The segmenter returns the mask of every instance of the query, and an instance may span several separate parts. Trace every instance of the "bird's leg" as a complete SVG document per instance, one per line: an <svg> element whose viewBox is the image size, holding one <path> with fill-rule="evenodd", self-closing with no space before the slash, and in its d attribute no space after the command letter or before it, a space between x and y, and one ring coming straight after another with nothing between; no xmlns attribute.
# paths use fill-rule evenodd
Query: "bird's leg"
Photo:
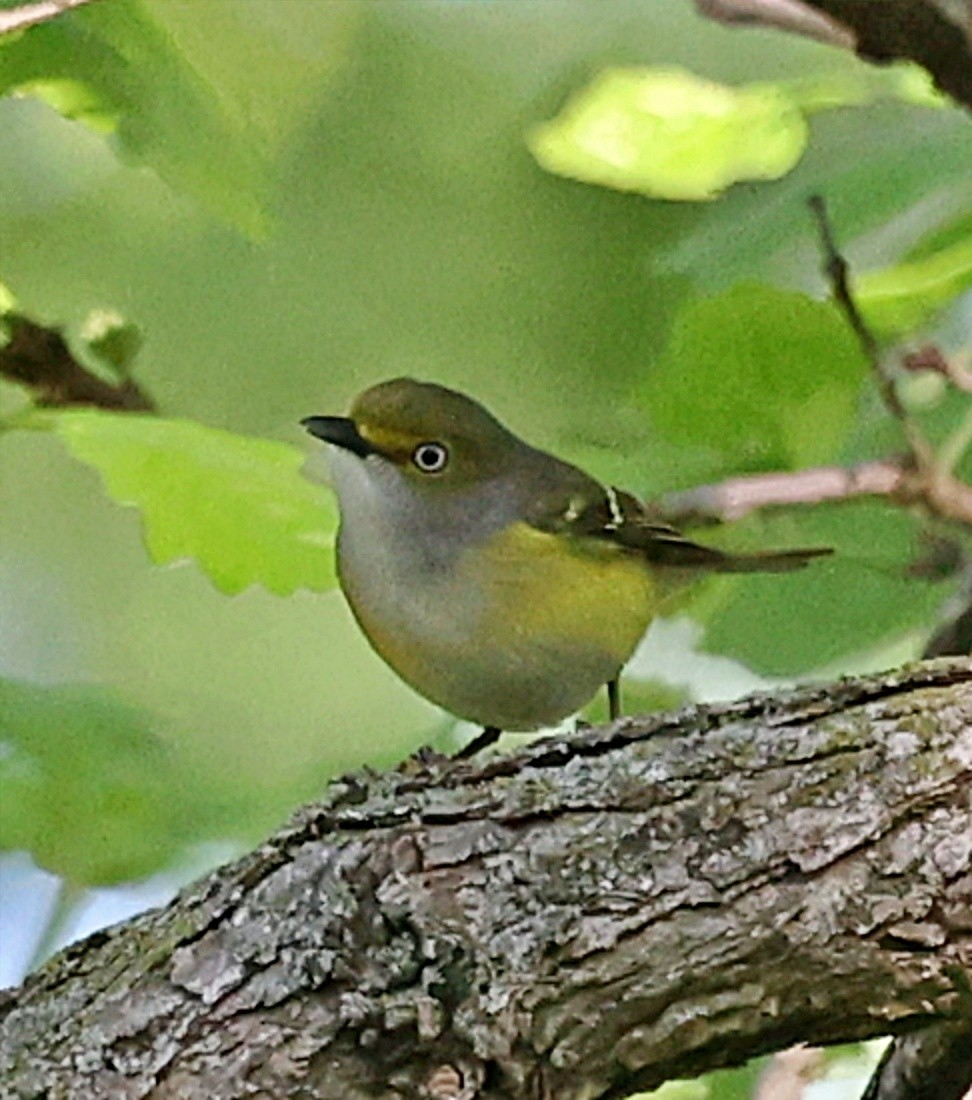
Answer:
<svg viewBox="0 0 972 1100"><path fill-rule="evenodd" d="M499 728L487 726L475 737L454 755L453 759L468 759L476 755L482 750L494 744L499 738L502 732Z"/></svg>
<svg viewBox="0 0 972 1100"><path fill-rule="evenodd" d="M621 713L620 690L620 685L619 678L614 678L606 684L608 696L609 718L613 722L620 717Z"/></svg>

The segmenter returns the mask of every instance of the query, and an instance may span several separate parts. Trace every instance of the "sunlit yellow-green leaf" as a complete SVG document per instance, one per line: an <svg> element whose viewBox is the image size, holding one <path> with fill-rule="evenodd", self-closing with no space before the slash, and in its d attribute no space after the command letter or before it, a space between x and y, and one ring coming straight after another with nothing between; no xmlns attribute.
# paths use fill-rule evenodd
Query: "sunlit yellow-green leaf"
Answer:
<svg viewBox="0 0 972 1100"><path fill-rule="evenodd" d="M0 317L13 311L16 307L16 299L12 292L6 284L0 282Z"/></svg>
<svg viewBox="0 0 972 1100"><path fill-rule="evenodd" d="M120 503L138 506L143 516L146 544L156 563L194 558L220 590L232 595L256 583L281 596L303 587L323 591L334 584L332 541L336 516L328 493L300 477L301 451L278 442L246 437L188 421L85 410L55 414L55 429L74 456L98 469L111 496Z"/></svg>
<svg viewBox="0 0 972 1100"><path fill-rule="evenodd" d="M531 151L541 166L551 172L586 182L661 198L690 201L710 200L738 180L777 179L792 169L802 155L807 139L807 126L802 112L782 88L766 84L735 88L705 80L683 70L672 68L644 69L607 69L569 101L556 119L535 128L527 138Z"/></svg>
<svg viewBox="0 0 972 1100"><path fill-rule="evenodd" d="M948 101L935 87L929 73L918 65L900 63L882 68L868 67L817 73L781 82L779 86L787 92L801 109L808 113L854 106L866 106L883 100L894 99L916 106L940 109L946 106Z"/></svg>
<svg viewBox="0 0 972 1100"><path fill-rule="evenodd" d="M118 123L118 111L112 109L106 99L96 93L92 87L80 80L68 79L41 79L23 83L17 89L18 94L33 96L45 102L65 118L83 123L97 132L105 134L114 132Z"/></svg>
<svg viewBox="0 0 972 1100"><path fill-rule="evenodd" d="M855 297L870 326L881 335L888 338L912 332L932 317L935 312L947 305L972 286L972 235L932 255L907 260L882 270L863 273L854 279Z"/></svg>

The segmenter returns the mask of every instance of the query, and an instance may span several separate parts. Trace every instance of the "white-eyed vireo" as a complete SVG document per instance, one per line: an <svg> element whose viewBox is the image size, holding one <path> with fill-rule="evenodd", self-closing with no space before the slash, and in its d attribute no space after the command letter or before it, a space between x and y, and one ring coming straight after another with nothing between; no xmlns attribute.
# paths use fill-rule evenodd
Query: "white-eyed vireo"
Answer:
<svg viewBox="0 0 972 1100"><path fill-rule="evenodd" d="M441 386L400 378L371 387L354 401L349 417L313 416L301 422L310 433L332 445L332 472L342 517L337 545L339 580L357 621L377 652L414 690L457 716L485 726L476 748L496 739L500 730L527 731L555 723L580 709L604 684L608 686L612 717L618 714L617 676L645 632L663 597L698 570L733 572L794 570L828 550L817 549L733 555L686 540L673 528L651 518L644 506L628 493L600 484L577 468L521 441L473 399Z"/></svg>

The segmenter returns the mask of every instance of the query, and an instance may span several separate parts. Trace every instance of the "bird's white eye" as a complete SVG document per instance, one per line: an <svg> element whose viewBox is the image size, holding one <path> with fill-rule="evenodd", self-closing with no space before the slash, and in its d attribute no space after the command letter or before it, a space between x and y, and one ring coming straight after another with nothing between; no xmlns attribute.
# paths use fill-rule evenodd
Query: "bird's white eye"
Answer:
<svg viewBox="0 0 972 1100"><path fill-rule="evenodd" d="M430 474L441 472L447 464L449 457L449 452L445 446L436 442L426 442L417 446L412 455L412 462L421 472Z"/></svg>

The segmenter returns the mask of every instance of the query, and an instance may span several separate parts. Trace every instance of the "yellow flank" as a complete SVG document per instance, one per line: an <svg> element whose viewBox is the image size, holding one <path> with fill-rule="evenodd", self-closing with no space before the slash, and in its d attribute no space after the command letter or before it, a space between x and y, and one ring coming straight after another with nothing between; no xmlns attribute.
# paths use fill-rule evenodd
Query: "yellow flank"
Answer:
<svg viewBox="0 0 972 1100"><path fill-rule="evenodd" d="M584 706L606 682L615 678L638 644L656 610L655 589L645 560L612 544L543 533L519 521L459 557L454 570L417 588L405 584L362 592L346 569L341 580L355 616L378 653L419 693L456 715L479 724L510 730L527 730L554 724ZM383 594L394 597L395 608L374 606Z"/></svg>
<svg viewBox="0 0 972 1100"><path fill-rule="evenodd" d="M512 623L521 638L561 642L565 648L581 647L610 655L620 665L629 658L657 610L656 591L644 558L609 542L589 538L582 541L538 530L518 521L491 538L476 551L476 578L469 577L467 583L486 589L484 624L487 633L508 634Z"/></svg>

